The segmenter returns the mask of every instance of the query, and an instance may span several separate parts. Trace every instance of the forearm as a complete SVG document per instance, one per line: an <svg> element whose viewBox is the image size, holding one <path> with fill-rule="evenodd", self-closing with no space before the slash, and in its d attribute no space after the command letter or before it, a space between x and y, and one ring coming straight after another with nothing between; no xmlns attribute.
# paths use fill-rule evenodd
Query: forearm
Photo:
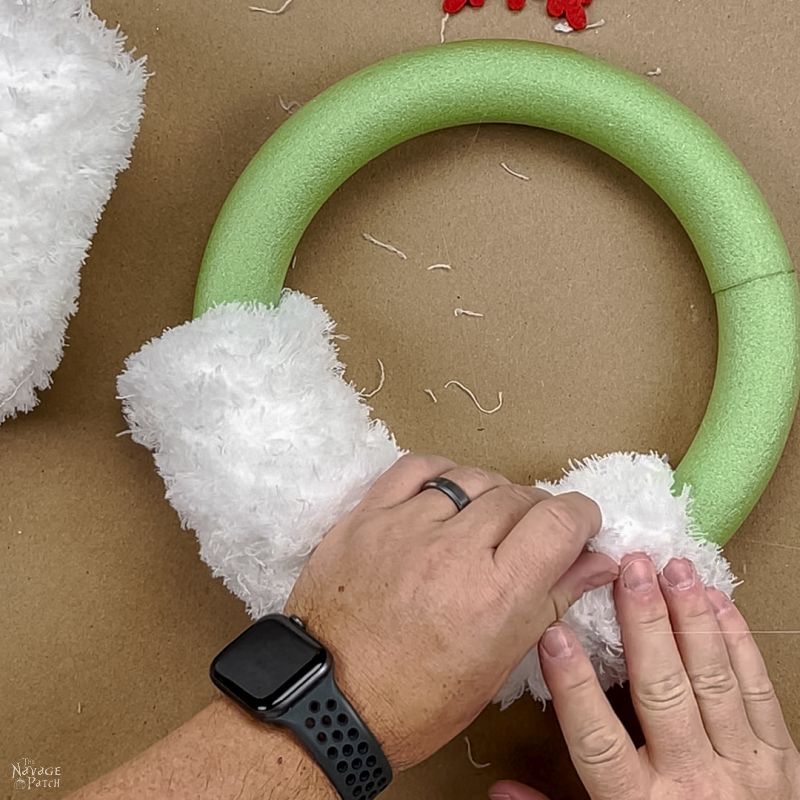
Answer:
<svg viewBox="0 0 800 800"><path fill-rule="evenodd" d="M334 800L336 794L321 771L287 732L275 727L262 725L246 716L228 701L219 698L184 725L134 759L71 795L69 800L101 800L165 798L172 800L247 800L252 797L261 800L281 800L299 796L308 800Z"/></svg>

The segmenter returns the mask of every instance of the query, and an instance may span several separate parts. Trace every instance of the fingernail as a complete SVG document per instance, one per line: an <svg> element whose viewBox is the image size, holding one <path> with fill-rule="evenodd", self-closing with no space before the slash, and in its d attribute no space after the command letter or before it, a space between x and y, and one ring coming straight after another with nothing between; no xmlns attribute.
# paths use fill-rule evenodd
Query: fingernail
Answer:
<svg viewBox="0 0 800 800"><path fill-rule="evenodd" d="M490 796L490 800L512 800L511 795L504 793L491 793Z"/></svg>
<svg viewBox="0 0 800 800"><path fill-rule="evenodd" d="M542 647L548 655L554 658L564 657L568 655L572 652L572 642L562 625L556 625L547 629L541 640Z"/></svg>
<svg viewBox="0 0 800 800"><path fill-rule="evenodd" d="M652 589L655 583L655 571L652 562L646 558L639 558L628 563L622 571L622 580L625 587L634 591L644 593Z"/></svg>
<svg viewBox="0 0 800 800"><path fill-rule="evenodd" d="M663 570L663 575L668 585L672 588L679 590L685 590L694 586L696 581L696 573L693 564L686 559L681 558L677 558L669 561Z"/></svg>
<svg viewBox="0 0 800 800"><path fill-rule="evenodd" d="M716 614L720 614L728 609L732 606L732 602L729 597L719 590L709 590L707 593L709 600Z"/></svg>

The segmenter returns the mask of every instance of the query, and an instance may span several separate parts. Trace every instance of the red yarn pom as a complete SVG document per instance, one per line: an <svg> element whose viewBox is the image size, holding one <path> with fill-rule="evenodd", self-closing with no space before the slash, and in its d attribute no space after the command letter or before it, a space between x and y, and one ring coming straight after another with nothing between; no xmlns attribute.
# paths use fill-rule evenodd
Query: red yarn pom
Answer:
<svg viewBox="0 0 800 800"><path fill-rule="evenodd" d="M484 0L443 0L443 9L445 13L453 14L462 10L468 2L471 7L482 7L484 4Z"/></svg>
<svg viewBox="0 0 800 800"><path fill-rule="evenodd" d="M573 29L580 30L586 28L587 24L587 19L584 7L590 4L592 0L547 0L547 13L551 16L556 18L565 17L567 22Z"/></svg>
<svg viewBox="0 0 800 800"><path fill-rule="evenodd" d="M584 29L587 25L587 19L584 7L590 4L592 0L547 0L547 13L551 16L556 18L565 17L570 26L575 29ZM443 9L445 13L452 14L458 13L467 5L478 8L484 5L485 0L443 0ZM521 11L525 6L527 0L507 0L507 6L511 11Z"/></svg>
<svg viewBox="0 0 800 800"><path fill-rule="evenodd" d="M483 7L485 0L443 0L443 9L445 13L453 14L459 12L468 4L472 7ZM508 8L513 11L518 11L524 8L526 0L507 0Z"/></svg>

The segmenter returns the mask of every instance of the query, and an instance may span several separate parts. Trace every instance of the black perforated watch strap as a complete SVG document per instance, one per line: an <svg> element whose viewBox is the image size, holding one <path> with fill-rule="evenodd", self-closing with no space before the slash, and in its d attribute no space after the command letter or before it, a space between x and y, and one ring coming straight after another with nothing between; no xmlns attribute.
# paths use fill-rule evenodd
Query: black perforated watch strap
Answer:
<svg viewBox="0 0 800 800"><path fill-rule="evenodd" d="M291 730L311 753L343 800L371 800L388 786L392 778L392 770L378 742L337 687L330 671L322 681L288 712L281 717L280 722Z"/></svg>

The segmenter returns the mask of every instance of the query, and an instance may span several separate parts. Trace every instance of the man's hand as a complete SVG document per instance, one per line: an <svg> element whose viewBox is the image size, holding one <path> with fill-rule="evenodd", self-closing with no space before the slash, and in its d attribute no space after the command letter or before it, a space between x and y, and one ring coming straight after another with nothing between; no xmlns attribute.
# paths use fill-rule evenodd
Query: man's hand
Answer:
<svg viewBox="0 0 800 800"><path fill-rule="evenodd" d="M338 683L381 743L395 770L420 762L462 730L490 700L511 671L542 634L584 590L612 581L619 569L605 556L583 552L586 540L597 532L601 515L593 502L580 495L551 496L540 490L514 485L500 475L459 467L442 458L404 457L378 480L359 506L329 532L301 575L286 610L304 619L310 632L333 652ZM138 757L79 791L72 800L117 800L155 797L172 800L267 800L331 800L336 794L320 769L286 730L253 721L226 699L221 698ZM420 491L427 480L444 474L460 485L473 501L462 512L440 491Z"/></svg>
<svg viewBox="0 0 800 800"><path fill-rule="evenodd" d="M571 756L592 800L798 800L800 796L800 758L789 734L763 660L743 617L723 593L702 586L691 563L681 559L671 560L660 577L647 557L637 554L624 559L615 596L629 668L631 695L648 744L637 751L610 706L574 634L564 625L553 626L543 637L540 648L544 673ZM542 794L514 782L501 782L490 789L491 800L546 800Z"/></svg>
<svg viewBox="0 0 800 800"><path fill-rule="evenodd" d="M403 769L423 761L466 727L493 697L512 670L543 633L584 591L611 582L619 572L616 563L603 555L584 552L586 541L597 533L602 520L597 505L579 493L553 497L541 490L513 484L498 474L458 466L442 458L406 456L380 478L359 505L327 534L298 580L285 611L303 618L310 632L333 652L338 682L382 744L394 768ZM462 486L473 502L460 513L450 499L436 490L420 491L426 480L443 475Z"/></svg>

